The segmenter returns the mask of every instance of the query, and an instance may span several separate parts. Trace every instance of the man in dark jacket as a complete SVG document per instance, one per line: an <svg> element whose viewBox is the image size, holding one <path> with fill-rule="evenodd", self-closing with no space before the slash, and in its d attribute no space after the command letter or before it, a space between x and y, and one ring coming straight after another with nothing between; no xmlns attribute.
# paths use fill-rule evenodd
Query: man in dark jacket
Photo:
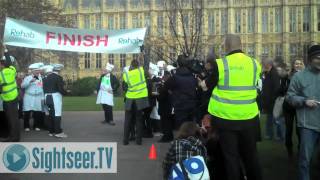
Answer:
<svg viewBox="0 0 320 180"><path fill-rule="evenodd" d="M197 100L197 80L187 66L188 61L188 57L183 55L179 55L178 60L178 67L175 74L170 78L166 82L164 85L167 90L172 92L172 104L174 109L175 115L176 128L179 128L182 123L188 121L195 121L195 116Z"/></svg>
<svg viewBox="0 0 320 180"><path fill-rule="evenodd" d="M119 87L119 82L116 77L112 74L112 71L114 67L114 65L108 63L100 78L99 82L97 86L97 92L98 94L96 103L98 104L102 104L102 107L104 111L105 120L101 123L106 123L110 125L115 125L114 121L113 120L113 113L112 108L114 104L113 98L113 94L116 92Z"/></svg>
<svg viewBox="0 0 320 180"><path fill-rule="evenodd" d="M280 78L273 64L273 60L268 58L262 61L263 71L264 73L263 78L263 82L261 96L261 104L263 111L267 114L266 133L266 138L269 139L273 139L274 131L274 126L273 109L277 95L279 91L280 85Z"/></svg>
<svg viewBox="0 0 320 180"><path fill-rule="evenodd" d="M49 71L54 71L48 74L43 80L43 88L45 96L45 102L48 107L49 111L49 136L54 136L58 138L66 138L67 136L63 131L61 128L62 105L62 96L67 94L67 93L64 88L64 84L63 79L59 74L63 67L63 65L57 64L58 65L53 65L53 69Z"/></svg>

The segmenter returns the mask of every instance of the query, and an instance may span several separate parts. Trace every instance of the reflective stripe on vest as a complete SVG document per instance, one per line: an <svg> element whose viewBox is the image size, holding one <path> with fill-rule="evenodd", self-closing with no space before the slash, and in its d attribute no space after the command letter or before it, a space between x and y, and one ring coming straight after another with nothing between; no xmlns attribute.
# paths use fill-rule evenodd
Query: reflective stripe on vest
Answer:
<svg viewBox="0 0 320 180"><path fill-rule="evenodd" d="M215 95L210 96L215 100L223 103L230 104L238 105L245 104L251 104L257 101L255 100L257 99L243 100L231 100L219 97Z"/></svg>
<svg viewBox="0 0 320 180"><path fill-rule="evenodd" d="M254 59L252 57L251 59L253 63L254 72L254 76L252 86L230 86L229 83L229 72L230 74L228 62L225 56L222 61L223 62L224 70L224 85L217 85L218 89L223 90L237 91L248 90L255 90L256 88L256 79L257 69L257 65Z"/></svg>

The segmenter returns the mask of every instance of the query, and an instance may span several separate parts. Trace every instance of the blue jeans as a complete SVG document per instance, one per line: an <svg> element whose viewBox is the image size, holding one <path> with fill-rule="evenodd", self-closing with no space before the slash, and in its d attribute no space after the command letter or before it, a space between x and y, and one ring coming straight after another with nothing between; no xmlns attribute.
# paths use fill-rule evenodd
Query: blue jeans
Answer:
<svg viewBox="0 0 320 180"><path fill-rule="evenodd" d="M266 138L271 139L273 139L274 133L274 120L273 115L272 113L268 113L267 115L266 128Z"/></svg>
<svg viewBox="0 0 320 180"><path fill-rule="evenodd" d="M299 153L298 172L298 174L299 180L310 180L310 163L313 153L320 138L320 133L310 129L303 128L299 128L300 135L301 141Z"/></svg>

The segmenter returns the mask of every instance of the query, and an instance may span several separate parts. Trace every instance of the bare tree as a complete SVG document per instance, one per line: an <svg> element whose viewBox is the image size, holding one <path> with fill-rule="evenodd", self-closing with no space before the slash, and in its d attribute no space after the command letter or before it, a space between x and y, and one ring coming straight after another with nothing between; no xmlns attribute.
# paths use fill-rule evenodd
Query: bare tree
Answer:
<svg viewBox="0 0 320 180"><path fill-rule="evenodd" d="M67 20L67 18L62 15L62 9L58 8L48 0L0 0L0 22L2 22L0 25L0 35L1 41L3 37L5 18L8 17L29 21L37 23L44 23L52 25L67 26L72 23ZM10 52L16 57L20 70L25 70L30 63L34 61L34 59L38 59L42 60L46 58L45 56L42 56L42 53L37 53L35 49L19 47L10 47ZM63 56L58 56L60 61L61 59L64 64L66 63L62 60L69 57L74 56L74 54L68 53L63 53L65 56L61 58ZM61 55L62 52L55 51L57 52L51 52L55 54Z"/></svg>
<svg viewBox="0 0 320 180"><path fill-rule="evenodd" d="M175 52L180 51L180 53L185 55L194 57L198 57L202 55L203 45L203 30L204 4L204 0L164 0L163 6L164 10L164 16L163 25L158 23L157 30L158 36L149 40L153 44L149 44L153 47L151 49L152 53L158 56L158 59L168 59L172 61L175 61L174 57L166 55L161 47L167 47Z"/></svg>

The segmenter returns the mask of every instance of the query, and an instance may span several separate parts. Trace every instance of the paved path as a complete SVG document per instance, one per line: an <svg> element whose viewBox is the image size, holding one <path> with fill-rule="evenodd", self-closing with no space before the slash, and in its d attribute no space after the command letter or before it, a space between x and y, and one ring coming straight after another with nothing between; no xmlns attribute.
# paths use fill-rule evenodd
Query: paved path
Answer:
<svg viewBox="0 0 320 180"><path fill-rule="evenodd" d="M45 131L37 132L34 131L22 133L22 141L25 142L99 142L118 142L118 173L114 174L0 174L0 180L101 180L162 180L162 169L161 162L168 148L168 144L160 144L156 143L159 137L155 137L151 139L143 139L143 143L141 147L132 142L127 146L122 145L124 114L123 112L114 112L114 119L116 123L116 126L111 126L99 123L103 120L103 112L64 112L63 117L63 126L65 133L67 133L69 137L61 140L53 137L49 137ZM155 143L158 159L154 161L148 159L148 154L152 143Z"/></svg>

